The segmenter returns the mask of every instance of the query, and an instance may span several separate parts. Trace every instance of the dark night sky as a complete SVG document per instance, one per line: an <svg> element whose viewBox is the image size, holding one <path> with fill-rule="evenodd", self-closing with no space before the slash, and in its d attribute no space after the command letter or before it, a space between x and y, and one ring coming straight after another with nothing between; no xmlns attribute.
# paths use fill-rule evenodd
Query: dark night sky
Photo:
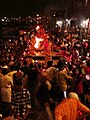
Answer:
<svg viewBox="0 0 90 120"><path fill-rule="evenodd" d="M57 5L59 4L59 7L64 6L66 6L64 5L68 3L66 2L70 0L4 0L0 1L0 16L12 16L25 15L23 16L28 15L41 12L42 14L43 12L47 6L52 5L50 4Z"/></svg>

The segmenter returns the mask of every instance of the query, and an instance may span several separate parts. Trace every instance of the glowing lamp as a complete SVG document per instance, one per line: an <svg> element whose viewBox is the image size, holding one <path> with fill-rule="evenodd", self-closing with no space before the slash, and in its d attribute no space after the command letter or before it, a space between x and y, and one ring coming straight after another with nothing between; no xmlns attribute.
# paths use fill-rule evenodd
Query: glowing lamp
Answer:
<svg viewBox="0 0 90 120"><path fill-rule="evenodd" d="M37 25L36 30L39 30L40 28L40 26L38 26Z"/></svg>

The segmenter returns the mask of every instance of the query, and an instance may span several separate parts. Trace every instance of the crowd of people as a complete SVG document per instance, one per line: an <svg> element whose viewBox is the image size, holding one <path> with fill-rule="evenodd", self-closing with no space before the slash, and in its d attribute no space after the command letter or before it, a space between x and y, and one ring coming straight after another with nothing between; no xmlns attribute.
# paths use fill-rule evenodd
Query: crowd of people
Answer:
<svg viewBox="0 0 90 120"><path fill-rule="evenodd" d="M86 72L89 72L90 68L90 62L88 61L87 60L87 64L83 66L75 65L72 66L72 70L71 71L71 67L68 62L68 64L66 64L65 60L61 59L63 60L59 60L56 66L53 66L53 61L51 60L47 62L47 66L45 68L43 64L39 62L37 63L33 63L31 62L28 67L28 65L27 61L23 61L23 67L19 62L16 67L14 64L14 62L12 65L8 66L3 66L1 69L0 77L1 101L1 112L4 118L5 117L10 115L14 115L15 118L21 119L25 119L26 112L28 112L28 109L34 108L37 110L41 111L46 110L48 114L47 114L50 120L54 119L54 117L56 116L55 120L56 119L57 120L62 119L57 117L58 116L60 115L57 111L58 108L57 107L62 97L63 98L67 99L68 94L71 92L73 92L77 94L79 98L78 102L80 101L82 103L89 108L83 108L83 106L81 105L79 106L79 103L74 103L77 105L76 110L77 108L77 107L81 107L77 109L79 109L84 112L90 112L89 110L90 106L90 98L89 100L90 93L90 89L89 74ZM57 108L55 113L55 116L54 115L53 113L55 109L55 106ZM68 120L70 118L65 118L65 120L67 119ZM71 104L74 101L70 101ZM72 113L75 114L75 113L76 112Z"/></svg>
<svg viewBox="0 0 90 120"><path fill-rule="evenodd" d="M82 29L76 26L70 27L71 28L66 27L58 28L53 30L48 27L48 31L45 32L43 25L43 31L36 31L36 25L35 25L29 29L18 36L18 38L4 38L6 40L0 39L1 43L0 52L1 56L0 59L0 109L1 119L8 120L16 119L23 120L29 120L31 110L34 109L41 113L38 119L40 120L44 112L45 118L42 120L73 120L80 119L80 116L87 120L90 119L89 117L87 117L90 113L90 46L89 35L86 29ZM51 42L52 44L49 52L53 53L54 52L60 56L55 65L53 59L45 61L43 64L41 60L36 61L32 59L32 55L35 54L35 49L31 46L33 45L32 40L36 35L42 37L46 40ZM45 53L45 47L44 50L42 53L48 57L52 58L51 54L50 55ZM46 33L48 37L46 39ZM78 113L79 110L79 115Z"/></svg>

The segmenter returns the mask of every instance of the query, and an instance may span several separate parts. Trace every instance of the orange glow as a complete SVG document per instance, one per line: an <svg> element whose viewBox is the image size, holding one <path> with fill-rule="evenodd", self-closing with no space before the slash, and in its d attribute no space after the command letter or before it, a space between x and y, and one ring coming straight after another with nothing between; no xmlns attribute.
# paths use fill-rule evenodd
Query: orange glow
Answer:
<svg viewBox="0 0 90 120"><path fill-rule="evenodd" d="M43 41L43 39L35 37L36 42L34 46L35 48L39 48L39 45L40 41Z"/></svg>

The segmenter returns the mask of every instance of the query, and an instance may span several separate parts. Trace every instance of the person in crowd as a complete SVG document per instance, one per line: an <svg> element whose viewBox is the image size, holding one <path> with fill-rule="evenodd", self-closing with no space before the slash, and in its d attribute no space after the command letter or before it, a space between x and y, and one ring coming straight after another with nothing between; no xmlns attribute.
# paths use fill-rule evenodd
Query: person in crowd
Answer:
<svg viewBox="0 0 90 120"><path fill-rule="evenodd" d="M23 87L27 89L28 89L28 78L27 73L29 69L28 62L27 63L26 58L23 62L23 67L22 65L21 70L23 73Z"/></svg>
<svg viewBox="0 0 90 120"><path fill-rule="evenodd" d="M78 100L80 100L78 95L76 94L78 93L73 92L69 92L67 96L67 98L72 98Z"/></svg>
<svg viewBox="0 0 90 120"><path fill-rule="evenodd" d="M31 104L32 108L33 108L37 107L35 105L35 91L38 81L37 82L38 74L39 73L37 67L37 63L30 63L29 68L27 72L28 80L28 90L30 91L31 97Z"/></svg>
<svg viewBox="0 0 90 120"><path fill-rule="evenodd" d="M86 63L86 67L84 69L86 75L90 75L90 60L87 60Z"/></svg>
<svg viewBox="0 0 90 120"><path fill-rule="evenodd" d="M90 89L87 89L87 93L85 95L86 101L85 105L90 108Z"/></svg>
<svg viewBox="0 0 90 120"><path fill-rule="evenodd" d="M84 91L84 95L87 95L90 88L90 60L88 60L87 59L86 64L83 68L84 68L84 80L83 85Z"/></svg>
<svg viewBox="0 0 90 120"><path fill-rule="evenodd" d="M78 59L79 55L79 54L76 44L74 47L73 45L72 54L72 58L75 63Z"/></svg>
<svg viewBox="0 0 90 120"><path fill-rule="evenodd" d="M47 63L46 73L47 72L49 76L49 79L52 85L54 84L55 72L55 67L53 67L53 61L51 60L50 59Z"/></svg>
<svg viewBox="0 0 90 120"><path fill-rule="evenodd" d="M16 71L13 75L15 79L24 78L24 74L21 70L20 64L21 66L20 62L18 62L15 67L15 71ZM14 82L14 79L13 80Z"/></svg>
<svg viewBox="0 0 90 120"><path fill-rule="evenodd" d="M43 72L41 78L41 80L36 93L36 96L38 100L40 105L40 109L46 111L46 114L49 120L54 120L54 117L52 112L50 106L52 102L52 98L51 100L49 92L51 90L51 86L52 87L50 82L49 81L49 77L47 73L48 72Z"/></svg>
<svg viewBox="0 0 90 120"><path fill-rule="evenodd" d="M68 83L72 82L72 77L68 75L65 69L64 68L64 62L61 60L59 60L57 64L57 66L59 70L57 74L57 80L58 84L63 91L63 92L67 92L68 90Z"/></svg>
<svg viewBox="0 0 90 120"><path fill-rule="evenodd" d="M10 68L8 74L10 76L13 78L13 74L17 72L15 69L15 67L14 62L11 66L10 64Z"/></svg>
<svg viewBox="0 0 90 120"><path fill-rule="evenodd" d="M24 74L25 77L27 74L27 72L29 68L28 64L26 60L23 61L23 67L22 65L21 70Z"/></svg>
<svg viewBox="0 0 90 120"><path fill-rule="evenodd" d="M11 100L12 88L13 83L12 76L11 78L8 74L8 65L7 67L6 65L2 67L2 73L3 75L0 79L0 84L1 92L0 90L1 94L0 92L1 96L1 105L3 109L2 112L1 110L3 117L5 115L5 111L4 113L5 109L6 108L10 108L11 104ZM10 110L9 113L10 115Z"/></svg>
<svg viewBox="0 0 90 120"><path fill-rule="evenodd" d="M67 98L71 98L69 99L73 98L72 99L80 100L79 96L74 92L70 92L69 94L68 92ZM82 115L82 112L78 110L77 113L77 118L79 118L82 116L82 119L82 120L86 120L86 118L85 117L89 117L87 113L85 116L83 116ZM88 105L87 107L89 107Z"/></svg>
<svg viewBox="0 0 90 120"><path fill-rule="evenodd" d="M12 116L13 114L15 119L16 118L20 120L26 119L26 118L29 113L29 111L31 107L31 101L30 103L31 99L30 94L29 90L28 90L24 88L23 89L22 82L22 78L17 78L14 82L14 86L12 90L12 103L11 101L12 105L11 108L12 106Z"/></svg>
<svg viewBox="0 0 90 120"><path fill-rule="evenodd" d="M79 98L83 101L83 91L84 93L83 88L83 84L84 78L82 74L81 68L77 67L73 69L73 73L72 77L73 75L74 86L75 84L74 89L77 94L78 94Z"/></svg>
<svg viewBox="0 0 90 120"><path fill-rule="evenodd" d="M51 85L48 79L49 79L48 74L45 72L43 72L41 78L40 84L38 89L37 92L37 97L40 102L41 106L45 105L44 104L44 102L49 102L49 90L51 89Z"/></svg>
<svg viewBox="0 0 90 120"><path fill-rule="evenodd" d="M54 112L55 114L55 120L76 120L77 118L77 112L78 110L82 112L82 115L89 114L90 116L90 109L84 105L78 100L70 98L65 98L64 95L63 91L61 89L61 92L60 92L58 97L60 102L59 105L57 105Z"/></svg>

